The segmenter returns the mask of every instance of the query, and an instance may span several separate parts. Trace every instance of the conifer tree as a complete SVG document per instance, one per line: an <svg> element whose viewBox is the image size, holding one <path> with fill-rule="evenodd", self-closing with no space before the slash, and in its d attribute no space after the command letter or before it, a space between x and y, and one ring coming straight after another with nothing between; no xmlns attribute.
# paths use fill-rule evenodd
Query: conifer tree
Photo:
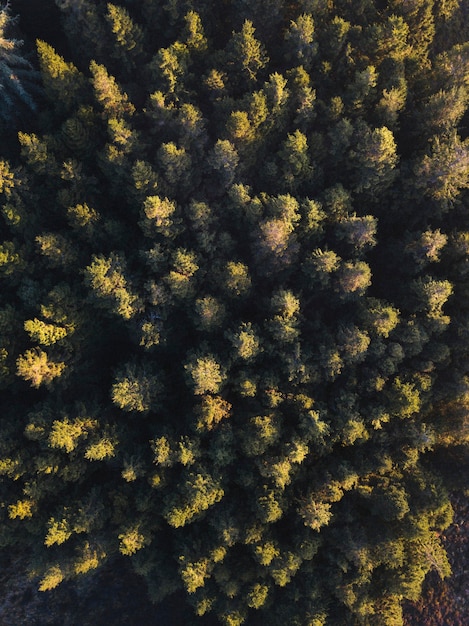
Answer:
<svg viewBox="0 0 469 626"><path fill-rule="evenodd" d="M0 154L0 517L0 544L10 555L24 549L37 587L45 593L79 581L107 562L117 568L125 558L143 578L154 603L176 600L197 623L244 624L402 624L402 600L417 598L430 570L445 578L450 572L439 536L451 522L450 490L467 486L462 470L467 449L467 214L467 44L441 20L463 19L453 1L376 2L372 0L217 2L153 2L60 0L64 41L37 43L38 61L45 98L37 101L37 112ZM453 476L441 458L460 465Z"/></svg>
<svg viewBox="0 0 469 626"><path fill-rule="evenodd" d="M17 39L9 38L9 33L16 20L10 16L9 4L0 6L0 118L3 125L14 122L20 114L37 110L34 93L38 94L37 79L37 73L30 62L19 52L23 42Z"/></svg>

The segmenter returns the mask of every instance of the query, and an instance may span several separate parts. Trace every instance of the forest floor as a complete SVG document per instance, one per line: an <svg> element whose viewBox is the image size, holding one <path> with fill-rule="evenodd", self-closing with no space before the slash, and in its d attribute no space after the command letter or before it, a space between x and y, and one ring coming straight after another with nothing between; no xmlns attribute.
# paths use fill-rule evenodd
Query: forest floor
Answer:
<svg viewBox="0 0 469 626"><path fill-rule="evenodd" d="M469 622L469 497L461 494L455 494L452 499L452 503L455 513L453 523L443 535L443 541L446 548L452 571L451 577L442 581L434 570L428 575L424 585L422 597L418 602L405 604L405 626L467 626Z"/></svg>
<svg viewBox="0 0 469 626"><path fill-rule="evenodd" d="M38 592L36 585L25 576L25 558L17 557L1 564L0 573L0 626L109 626L161 626L176 625L187 626L193 622L186 603L177 597L159 606L152 605L146 594L144 581L134 573L125 559L118 563L108 564L93 576L83 578L79 584L64 583L56 590L45 593ZM425 583L422 597L418 602L405 604L405 626L467 626L469 622L469 497L459 494L453 496L453 505L455 512L454 522L447 530L443 537L452 569L452 576L446 580L441 580L436 572L431 572Z"/></svg>

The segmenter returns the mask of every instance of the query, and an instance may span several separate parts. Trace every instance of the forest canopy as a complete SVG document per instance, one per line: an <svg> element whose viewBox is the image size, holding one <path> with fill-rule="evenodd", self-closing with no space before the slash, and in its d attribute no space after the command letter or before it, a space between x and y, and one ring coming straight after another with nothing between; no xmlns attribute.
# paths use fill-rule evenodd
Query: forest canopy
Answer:
<svg viewBox="0 0 469 626"><path fill-rule="evenodd" d="M38 7L0 7L0 548L5 555L24 550L41 592L90 574L122 554L145 579L152 602L159 603L179 592L187 604L188 623L203 623L209 615L222 625L400 626L403 599L417 599L429 570L448 577L451 569L439 535L452 523L451 491L467 489L469 427L469 10L459 0L222 0L115 0L48 0L40 9L58 23L56 32L34 30L26 15Z"/></svg>

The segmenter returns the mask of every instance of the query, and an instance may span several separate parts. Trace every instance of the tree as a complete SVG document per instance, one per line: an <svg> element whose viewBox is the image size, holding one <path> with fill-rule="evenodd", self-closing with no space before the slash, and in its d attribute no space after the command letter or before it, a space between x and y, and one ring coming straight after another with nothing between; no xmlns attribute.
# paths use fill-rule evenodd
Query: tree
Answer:
<svg viewBox="0 0 469 626"><path fill-rule="evenodd" d="M314 41L314 31L315 29L313 17L309 14L301 14L296 21L292 21L289 29L285 35L285 38L288 43L291 50L290 55L300 62L305 68L309 68L313 59L317 53L317 45Z"/></svg>
<svg viewBox="0 0 469 626"><path fill-rule="evenodd" d="M108 3L106 18L111 28L113 34L117 43L114 53L119 61L126 65L131 69L135 68L135 63L142 54L143 31L139 25L134 23L127 10L123 7Z"/></svg>
<svg viewBox="0 0 469 626"><path fill-rule="evenodd" d="M417 298L417 307L428 311L429 315L440 316L442 307L450 296L453 290L451 283L446 280L436 280L429 276L425 276L413 281L412 290L415 294Z"/></svg>
<svg viewBox="0 0 469 626"><path fill-rule="evenodd" d="M339 221L338 230L339 237L347 242L355 253L359 254L369 247L373 247L376 243L377 219L370 215L359 217L354 215Z"/></svg>
<svg viewBox="0 0 469 626"><path fill-rule="evenodd" d="M290 191L295 191L306 181L310 182L313 175L313 168L310 163L307 138L302 132L298 130L293 134L288 136L287 140L283 143L283 148L280 152L280 156L282 164L282 168L286 189Z"/></svg>
<svg viewBox="0 0 469 626"><path fill-rule="evenodd" d="M426 189L424 193L437 202L442 212L448 211L457 199L461 189L466 189L468 185L469 159L469 149L466 142L462 142L454 131L450 136L442 137L436 136L432 144L432 150L430 155L425 155L416 165L415 171L418 178L417 186L421 189Z"/></svg>
<svg viewBox="0 0 469 626"><path fill-rule="evenodd" d="M158 196L148 196L143 203L143 208L144 218L140 224L145 235L152 238L159 233L165 237L174 237L177 232L177 219L173 218L176 211L176 204L167 198L162 198Z"/></svg>
<svg viewBox="0 0 469 626"><path fill-rule="evenodd" d="M258 72L265 66L268 60L265 50L261 43L254 37L255 29L253 23L249 20L245 20L240 32L234 32L228 46L233 71L237 74L238 78L249 83L256 80Z"/></svg>
<svg viewBox="0 0 469 626"><path fill-rule="evenodd" d="M46 346L51 345L61 340L67 336L68 332L67 328L50 324L36 318L33 320L27 320L24 325L25 330L27 331L33 341Z"/></svg>
<svg viewBox="0 0 469 626"><path fill-rule="evenodd" d="M200 395L208 392L215 393L219 391L224 379L222 371L219 364L212 355L205 356L194 356L185 366L191 386L195 395Z"/></svg>
<svg viewBox="0 0 469 626"><path fill-rule="evenodd" d="M467 178L466 103L468 70L463 13L452 1L340 0L186 2L58 0L63 21L52 47L45 33L37 46L44 93L16 136L4 129L0 161L0 516L0 544L7 557L23 550L37 587L59 598L64 580L72 590L78 577L108 563L116 570L124 557L144 581L155 604L176 596L186 621L204 616L224 624L401 625L403 599L416 598L428 571L449 572L437 535L451 523L450 490L466 486L467 410ZM175 623L170 602L161 609Z"/></svg>
<svg viewBox="0 0 469 626"><path fill-rule="evenodd" d="M200 15L196 12L192 10L187 13L184 17L186 28L185 41L188 47L191 51L200 52L198 53L204 52L207 48L207 40Z"/></svg>
<svg viewBox="0 0 469 626"><path fill-rule="evenodd" d="M191 184L190 178L192 173L192 166L190 154L183 148L178 148L174 142L170 142L161 145L158 151L158 160L161 168L166 180L170 186L178 186L181 193L186 192L189 188Z"/></svg>
<svg viewBox="0 0 469 626"><path fill-rule="evenodd" d="M161 48L158 52L153 61L156 77L164 82L165 93L171 94L178 90L175 88L180 86L187 72L189 59L189 51L186 44L180 42L176 42L167 48Z"/></svg>
<svg viewBox="0 0 469 626"><path fill-rule="evenodd" d="M210 154L208 162L218 175L223 189L230 187L234 180L239 160L238 154L233 144L227 140L218 140L214 146L211 154Z"/></svg>
<svg viewBox="0 0 469 626"><path fill-rule="evenodd" d="M104 66L92 61L90 65L90 70L92 74L92 82L97 100L103 108L104 114L108 117L122 117L126 115L133 115L135 108L128 98L127 94L122 92L115 80L114 77L109 74Z"/></svg>
<svg viewBox="0 0 469 626"><path fill-rule="evenodd" d="M468 96L466 88L462 87L454 87L447 91L442 90L430 96L424 107L424 112L421 118L421 122L429 134L437 134L442 129L449 131L457 126L464 114L466 107Z"/></svg>
<svg viewBox="0 0 469 626"><path fill-rule="evenodd" d="M171 527L178 528L184 526L191 522L223 498L224 491L219 482L208 474L202 472L198 473L191 472L186 475L186 480L180 492L169 498L164 515Z"/></svg>
<svg viewBox="0 0 469 626"><path fill-rule="evenodd" d="M112 387L112 402L124 411L146 413L154 407L154 403L160 387L157 377L147 373L145 370L140 371L128 363L124 370L116 376L116 381Z"/></svg>
<svg viewBox="0 0 469 626"><path fill-rule="evenodd" d="M18 52L23 42L16 39L9 39L7 31L16 21L10 16L8 3L0 8L0 118L3 124L11 123L22 113L36 111L36 104L32 94L37 90L37 74L30 62Z"/></svg>
<svg viewBox="0 0 469 626"><path fill-rule="evenodd" d="M351 262L346 262L342 264L337 273L337 288L342 297L346 298L350 297L363 295L371 283L371 271L369 266L365 262L359 261L355 263Z"/></svg>
<svg viewBox="0 0 469 626"><path fill-rule="evenodd" d="M374 129L364 127L359 130L361 135L357 147L351 154L356 171L356 182L355 189L359 192L365 192L373 196L385 190L391 183L396 174L395 170L398 160L396 152L396 144L392 132L386 127Z"/></svg>
<svg viewBox="0 0 469 626"><path fill-rule="evenodd" d="M104 5L102 1L96 2L92 2L89 0L57 0L56 4L59 6L63 14L64 29L73 43L72 44L80 55L88 61L92 58L101 60L104 56L104 52L109 40L106 34L104 15ZM90 55L92 49L94 54Z"/></svg>
<svg viewBox="0 0 469 626"><path fill-rule="evenodd" d="M118 255L113 253L109 257L95 256L92 262L85 270L85 278L86 282L96 295L97 298L103 301L103 305L124 318L128 319L135 315L140 306L138 296L129 290L127 280L125 276L125 262L123 258Z"/></svg>
<svg viewBox="0 0 469 626"><path fill-rule="evenodd" d="M49 359L48 354L43 350L36 348L27 351L17 359L17 372L20 377L29 382L32 386L36 388L43 384L50 385L53 380L61 375L65 368L65 363L56 361Z"/></svg>
<svg viewBox="0 0 469 626"><path fill-rule="evenodd" d="M37 44L42 80L46 93L53 105L67 112L78 105L86 88L86 80L82 73L71 62L67 63L50 45L38 39Z"/></svg>

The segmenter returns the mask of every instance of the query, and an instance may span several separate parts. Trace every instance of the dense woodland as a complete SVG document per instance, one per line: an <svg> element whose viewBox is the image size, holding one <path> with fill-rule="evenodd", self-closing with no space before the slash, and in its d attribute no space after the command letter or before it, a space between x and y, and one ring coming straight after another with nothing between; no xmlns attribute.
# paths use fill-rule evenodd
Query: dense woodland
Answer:
<svg viewBox="0 0 469 626"><path fill-rule="evenodd" d="M0 8L0 518L0 547L6 559L21 551L41 591L52 594L123 556L145 580L152 602L185 601L186 624L326 626L400 626L403 600L417 600L429 571L444 578L452 571L440 537L454 519L449 493L467 490L469 418L469 8L464 0L343 0L64 0L18 3Z"/></svg>

